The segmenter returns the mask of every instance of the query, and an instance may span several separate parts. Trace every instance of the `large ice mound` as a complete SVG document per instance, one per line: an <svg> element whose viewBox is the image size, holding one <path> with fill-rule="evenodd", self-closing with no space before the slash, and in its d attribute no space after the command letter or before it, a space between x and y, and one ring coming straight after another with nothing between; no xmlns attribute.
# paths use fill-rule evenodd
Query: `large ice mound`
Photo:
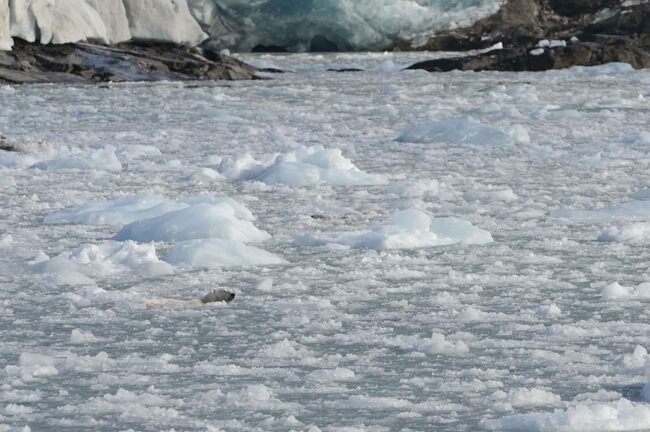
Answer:
<svg viewBox="0 0 650 432"><path fill-rule="evenodd" d="M220 239L204 239L179 242L162 259L174 265L183 264L198 267L216 267L227 266L231 267L242 266L253 266L276 265L285 263L286 261L274 254L259 248L246 245L242 242Z"/></svg>
<svg viewBox="0 0 650 432"><path fill-rule="evenodd" d="M452 217L432 219L428 214L416 209L409 209L395 213L388 224L375 226L366 231L321 233L306 235L296 238L295 244L305 246L319 246L331 243L357 248L381 250L388 249L408 249L434 247L456 244L479 245L490 243L494 240L489 232L476 227L467 221Z"/></svg>
<svg viewBox="0 0 650 432"><path fill-rule="evenodd" d="M237 218L249 221L255 220L252 214L244 205L229 197L198 196L177 200L173 200L155 195L140 195L123 197L105 201L88 203L55 212L47 216L44 221L47 224L76 224L121 226L140 220L153 218L170 212L187 208L193 205L204 203L230 207L231 211Z"/></svg>
<svg viewBox="0 0 650 432"><path fill-rule="evenodd" d="M32 272L53 275L55 281L71 284L80 284L92 282L90 278L106 276L129 271L133 271L148 275L161 275L173 273L172 267L167 263L161 261L157 258L154 244L139 244L130 241L122 243L107 241L99 244L84 244L73 250L64 252L54 257L50 258L43 254L30 265Z"/></svg>
<svg viewBox="0 0 650 432"><path fill-rule="evenodd" d="M88 148L84 149L80 148L62 146L54 148L47 148L42 151L11 152L10 154L4 154L0 156L0 166L7 166L19 168L35 168L45 170L58 170L67 169L85 171L100 171L117 172L121 171L123 167L116 153L116 149L112 146L108 146L100 148Z"/></svg>
<svg viewBox="0 0 650 432"><path fill-rule="evenodd" d="M499 127L492 126L481 123L470 117L435 121L405 129L397 138L397 142L420 143L470 144L480 144L493 145L517 143L527 143L530 139L526 130L519 125L506 130Z"/></svg>
<svg viewBox="0 0 650 432"><path fill-rule="evenodd" d="M84 204L52 213L45 218L45 224L79 224L123 226L112 239L125 242L131 248L141 247L132 241L145 242L160 241L177 242L164 259L171 263L205 267L223 266L271 265L285 262L280 257L255 247L248 246L244 243L269 240L271 235L252 224L255 218L248 208L230 197L198 196L176 200L172 200L154 195L124 197L100 202ZM100 252L82 253L93 256L106 255L105 246L86 245L86 249L94 247L104 248ZM153 261L158 263L153 246L142 245L147 247ZM72 276L58 279L74 281ZM41 263L40 268L54 265ZM74 283L84 283L82 277ZM46 268L45 273L54 273ZM76 270L81 275L87 272Z"/></svg>
<svg viewBox="0 0 650 432"><path fill-rule="evenodd" d="M225 159L221 164L219 170L221 174L231 179L239 180L258 181L270 184L282 184L301 187L323 183L338 186L377 185L388 183L386 179L380 175L366 173L358 168L348 159L344 157L340 149L326 149L320 145L311 147L302 147L295 150L278 155L266 162L256 160L248 153L238 159Z"/></svg>
<svg viewBox="0 0 650 432"><path fill-rule="evenodd" d="M183 209L170 212L153 218L136 221L125 226L114 236L114 240L134 240L142 242L157 241L179 241L208 238L219 238L247 242L263 241L271 238L268 233L257 228L248 220L240 218L235 208L228 203L223 202L215 204L201 203Z"/></svg>

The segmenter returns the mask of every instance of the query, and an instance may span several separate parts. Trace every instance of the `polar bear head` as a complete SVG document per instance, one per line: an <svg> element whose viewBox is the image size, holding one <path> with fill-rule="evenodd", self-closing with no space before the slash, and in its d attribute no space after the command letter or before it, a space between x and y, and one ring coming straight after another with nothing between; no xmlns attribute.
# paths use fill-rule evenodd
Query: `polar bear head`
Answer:
<svg viewBox="0 0 650 432"><path fill-rule="evenodd" d="M212 291L201 298L201 303L224 302L228 303L235 299L235 293L227 289L223 289L219 288L220 289L213 289Z"/></svg>

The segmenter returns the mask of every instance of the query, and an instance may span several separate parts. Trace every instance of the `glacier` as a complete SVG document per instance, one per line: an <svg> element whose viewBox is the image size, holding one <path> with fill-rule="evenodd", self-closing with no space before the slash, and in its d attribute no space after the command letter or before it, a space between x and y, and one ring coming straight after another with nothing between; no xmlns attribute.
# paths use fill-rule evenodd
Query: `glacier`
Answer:
<svg viewBox="0 0 650 432"><path fill-rule="evenodd" d="M292 51L338 51L378 50L397 38L430 34L436 31L470 24L497 11L504 0L331 0L323 1L257 0L253 1L233 0L0 0L0 50L10 50L13 44L12 38L47 44L56 44L85 41L113 44L130 40L168 42L194 47L210 37L213 46L245 52L259 47Z"/></svg>

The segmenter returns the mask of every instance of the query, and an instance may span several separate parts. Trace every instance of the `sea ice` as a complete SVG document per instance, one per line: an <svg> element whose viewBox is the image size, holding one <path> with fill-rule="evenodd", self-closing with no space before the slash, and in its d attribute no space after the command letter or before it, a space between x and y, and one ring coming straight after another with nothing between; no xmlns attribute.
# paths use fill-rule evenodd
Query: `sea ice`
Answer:
<svg viewBox="0 0 650 432"><path fill-rule="evenodd" d="M646 244L650 243L650 222L638 222L621 228L615 227L611 227L601 233L597 240L601 241L618 242L633 244Z"/></svg>
<svg viewBox="0 0 650 432"><path fill-rule="evenodd" d="M566 219L579 222L592 222L612 220L624 220L633 219L650 220L650 201L629 201L618 205L590 210L580 210L564 208L554 210L550 213L554 217Z"/></svg>
<svg viewBox="0 0 650 432"><path fill-rule="evenodd" d="M526 143L529 141L528 134L520 128L512 128L507 131L499 127L491 126L479 122L470 117L464 118L453 118L445 120L436 121L421 125L414 126L401 132L397 139L398 142L411 143L432 143L488 145L499 145L517 143Z"/></svg>
<svg viewBox="0 0 650 432"><path fill-rule="evenodd" d="M64 252L52 258L39 260L39 262L30 265L32 271L45 274L67 274L69 278L79 274L92 278L99 276L106 276L127 271L132 271L147 275L161 275L174 273L172 267L168 264L159 260L156 255L154 244L140 244L130 241L121 243L110 241L106 241L99 244L85 244L71 251Z"/></svg>
<svg viewBox="0 0 650 432"><path fill-rule="evenodd" d="M175 211L185 209L196 204L210 204L229 207L228 214L232 214L238 219L249 221L255 220L252 214L246 207L230 197L215 197L207 195L202 195L174 200L155 195L138 195L116 198L111 200L88 203L54 212L45 217L44 222L48 224L77 224L121 226L145 219L151 219Z"/></svg>
<svg viewBox="0 0 650 432"><path fill-rule="evenodd" d="M278 155L271 161L265 163L257 161L248 153L236 160L226 159L222 162L219 169L220 173L231 179L240 180L259 181L269 184L283 184L300 187L324 183L339 186L379 185L387 183L386 179L380 175L366 173L359 169L348 159L344 157L340 149L326 149L322 146L314 146L312 147L303 147Z"/></svg>
<svg viewBox="0 0 650 432"><path fill-rule="evenodd" d="M114 236L114 240L133 240L141 242L160 241L180 241L196 239L215 238L234 240L241 242L252 242L268 240L271 236L266 232L257 228L248 220L240 218L236 208L227 202L219 203L199 203L186 208L169 212L153 218L139 220L126 225Z"/></svg>
<svg viewBox="0 0 650 432"><path fill-rule="evenodd" d="M601 432L616 431L636 431L650 428L650 407L644 404L634 403L626 399L621 399L615 402L588 404L579 404L564 410L557 410L552 413L533 413L508 416L500 419L483 421L481 425L484 429L499 431L557 431L570 432L597 431Z"/></svg>
<svg viewBox="0 0 650 432"><path fill-rule="evenodd" d="M453 217L432 219L428 214L416 209L407 209L394 214L389 224L373 226L370 230L351 232L335 232L304 235L295 239L295 244L303 246L317 246L331 243L344 245L354 248L363 248L380 250L387 249L408 249L434 247L456 244L474 245L482 245L493 241L492 236L489 232L476 227L467 221Z"/></svg>
<svg viewBox="0 0 650 432"><path fill-rule="evenodd" d="M53 159L42 160L31 167L46 170L72 169L76 170L95 171L93 170L118 172L122 170L122 165L117 157L115 153L115 148L111 146L104 147L106 148L84 150L76 149L64 149Z"/></svg>
<svg viewBox="0 0 650 432"><path fill-rule="evenodd" d="M617 281L604 287L602 291L602 295L605 299L610 300L640 299L650 299L650 282L641 283L638 287L628 287L620 285Z"/></svg>
<svg viewBox="0 0 650 432"><path fill-rule="evenodd" d="M181 264L198 267L219 267L224 266L230 267L275 265L287 263L283 259L276 255L259 248L245 245L241 242L231 240L219 239L203 239L178 242L163 258L163 260L172 264L177 265Z"/></svg>

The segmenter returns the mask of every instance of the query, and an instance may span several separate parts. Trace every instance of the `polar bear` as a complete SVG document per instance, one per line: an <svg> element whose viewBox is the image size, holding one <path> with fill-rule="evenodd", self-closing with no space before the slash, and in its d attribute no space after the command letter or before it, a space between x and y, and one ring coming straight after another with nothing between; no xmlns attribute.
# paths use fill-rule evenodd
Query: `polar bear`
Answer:
<svg viewBox="0 0 650 432"><path fill-rule="evenodd" d="M179 304L204 304L218 302L222 302L229 303L234 300L236 294L228 289L221 288L217 289L216 288L204 296L198 299L170 299L166 298L154 299L147 299L144 301L145 305L150 306L164 305L172 303Z"/></svg>

